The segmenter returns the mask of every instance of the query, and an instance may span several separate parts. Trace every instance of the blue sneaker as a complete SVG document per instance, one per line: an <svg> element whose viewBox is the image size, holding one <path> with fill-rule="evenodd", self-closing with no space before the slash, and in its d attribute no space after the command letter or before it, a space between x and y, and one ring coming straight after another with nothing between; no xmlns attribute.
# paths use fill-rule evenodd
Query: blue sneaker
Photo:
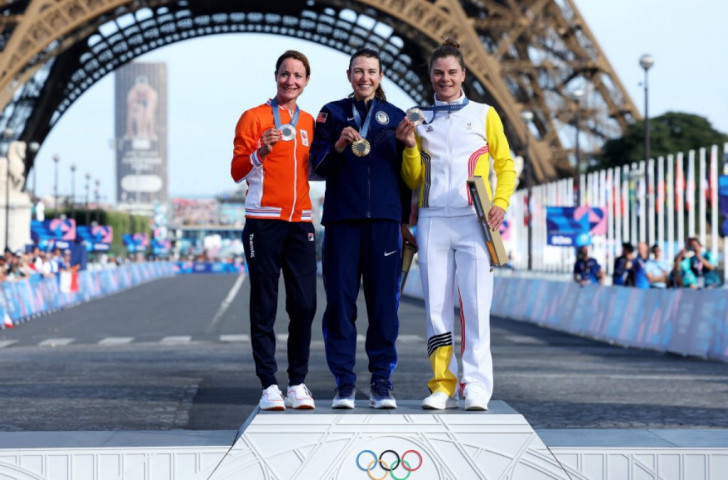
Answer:
<svg viewBox="0 0 728 480"><path fill-rule="evenodd" d="M391 382L388 380L379 379L372 383L370 388L370 407L377 409L393 409L397 408L396 401L390 393L392 386Z"/></svg>
<svg viewBox="0 0 728 480"><path fill-rule="evenodd" d="M336 389L336 395L332 402L332 409L353 409L355 406L355 384L343 384Z"/></svg>

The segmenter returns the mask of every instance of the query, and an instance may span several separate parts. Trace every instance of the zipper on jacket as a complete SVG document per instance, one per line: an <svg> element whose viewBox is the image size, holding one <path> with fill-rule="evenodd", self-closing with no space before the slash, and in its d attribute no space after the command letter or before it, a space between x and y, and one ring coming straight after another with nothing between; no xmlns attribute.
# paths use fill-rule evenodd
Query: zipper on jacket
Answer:
<svg viewBox="0 0 728 480"><path fill-rule="evenodd" d="M452 151L452 112L448 112L447 117L447 150L448 166L447 193L445 197L446 199L446 214L449 215L450 211L450 204L451 196L449 192L452 190L452 170L454 161Z"/></svg>
<svg viewBox="0 0 728 480"><path fill-rule="evenodd" d="M292 206L291 213L289 217L289 222L292 222L294 217L297 200L297 141L298 143L297 137L298 133L297 130L294 139L293 172L294 172L293 183L293 201Z"/></svg>

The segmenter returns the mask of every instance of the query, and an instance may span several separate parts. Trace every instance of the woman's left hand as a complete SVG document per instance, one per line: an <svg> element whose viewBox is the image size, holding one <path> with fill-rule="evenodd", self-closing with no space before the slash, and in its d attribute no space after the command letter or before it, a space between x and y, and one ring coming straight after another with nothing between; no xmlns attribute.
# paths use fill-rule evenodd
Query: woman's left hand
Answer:
<svg viewBox="0 0 728 480"><path fill-rule="evenodd" d="M488 227L492 230L497 230L503 222L505 214L505 211L500 207L493 205L490 210L488 216L487 221Z"/></svg>

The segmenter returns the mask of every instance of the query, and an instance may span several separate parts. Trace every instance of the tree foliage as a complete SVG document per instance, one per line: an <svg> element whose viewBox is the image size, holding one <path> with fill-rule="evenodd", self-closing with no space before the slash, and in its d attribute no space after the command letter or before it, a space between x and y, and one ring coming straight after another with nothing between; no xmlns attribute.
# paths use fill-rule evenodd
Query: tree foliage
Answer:
<svg viewBox="0 0 728 480"><path fill-rule="evenodd" d="M650 149L652 158L694 150L716 144L720 145L728 141L728 135L714 129L708 120L704 117L692 114L677 112L668 112L663 115L650 119ZM603 145L598 169L618 166L644 160L644 121L639 121L629 126L622 137L608 141Z"/></svg>

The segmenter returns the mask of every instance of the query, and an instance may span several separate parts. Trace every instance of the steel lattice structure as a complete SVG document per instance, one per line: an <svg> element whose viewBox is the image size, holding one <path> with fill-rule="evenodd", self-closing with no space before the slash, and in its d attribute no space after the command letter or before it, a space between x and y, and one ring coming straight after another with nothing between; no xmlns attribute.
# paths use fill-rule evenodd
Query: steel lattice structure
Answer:
<svg viewBox="0 0 728 480"><path fill-rule="evenodd" d="M366 45L380 50L386 75L417 102L431 102L432 93L426 67L428 54L444 37L453 36L461 43L468 71L465 89L470 98L494 105L500 113L513 149L521 154L528 143L537 182L573 174L572 144L577 116L586 150L596 150L607 139L617 136L640 115L575 6L573 0L313 0L278 2L218 0L6 0L0 9L0 128L12 127L18 140L42 142L70 105L103 76L146 52L177 42L206 35L230 33L267 33L312 41L348 54ZM525 109L534 112L533 124L526 126L520 116ZM586 93L579 104L572 95L576 88ZM32 166L33 155L27 156L26 175Z"/></svg>

